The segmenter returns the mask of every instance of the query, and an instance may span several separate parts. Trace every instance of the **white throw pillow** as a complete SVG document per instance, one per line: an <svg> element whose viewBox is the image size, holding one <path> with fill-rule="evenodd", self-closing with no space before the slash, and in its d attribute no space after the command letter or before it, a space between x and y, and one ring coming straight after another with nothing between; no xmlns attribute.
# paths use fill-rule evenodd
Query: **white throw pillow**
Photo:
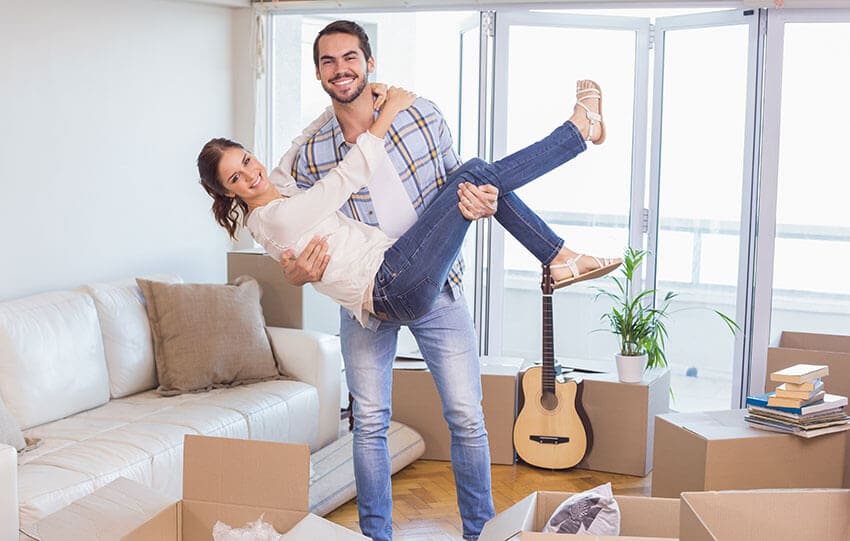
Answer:
<svg viewBox="0 0 850 541"><path fill-rule="evenodd" d="M549 533L587 534L605 536L618 536L620 532L620 513L618 505L613 496L610 482L581 493L575 494L559 505L549 520L543 531Z"/></svg>

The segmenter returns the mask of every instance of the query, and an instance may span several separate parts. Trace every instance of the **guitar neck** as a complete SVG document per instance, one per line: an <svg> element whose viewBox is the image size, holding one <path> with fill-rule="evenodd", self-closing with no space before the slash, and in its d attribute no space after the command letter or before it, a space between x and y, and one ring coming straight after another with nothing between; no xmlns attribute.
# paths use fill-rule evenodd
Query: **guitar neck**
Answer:
<svg viewBox="0 0 850 541"><path fill-rule="evenodd" d="M542 298L542 369L541 375L542 379L541 386L544 393L555 393L555 385L554 351L553 328L552 298L553 290L551 275L549 266L544 264L543 271L543 276L541 287L543 293Z"/></svg>

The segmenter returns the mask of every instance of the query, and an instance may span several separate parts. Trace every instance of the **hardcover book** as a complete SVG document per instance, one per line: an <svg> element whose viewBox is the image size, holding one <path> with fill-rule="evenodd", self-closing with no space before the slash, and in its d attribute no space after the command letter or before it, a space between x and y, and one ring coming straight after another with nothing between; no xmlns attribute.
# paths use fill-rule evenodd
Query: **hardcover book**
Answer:
<svg viewBox="0 0 850 541"><path fill-rule="evenodd" d="M823 390L824 386L821 380L817 379L817 384L812 385L813 388L808 390L800 390L789 388L788 386L793 384L784 383L778 386L775 391L776 397L783 398L809 400Z"/></svg>
<svg viewBox="0 0 850 541"><path fill-rule="evenodd" d="M780 385L789 391L811 391L815 389L815 387L822 384L821 378L817 378L817 379L798 384L790 383L784 383Z"/></svg>
<svg viewBox="0 0 850 541"><path fill-rule="evenodd" d="M811 404L800 407L776 407L768 406L768 398L775 393L769 393L761 395L747 397L747 405L765 408L778 411L800 415L804 415L826 411L839 408L848 405L847 397L839 395L825 394L822 400Z"/></svg>
<svg viewBox="0 0 850 541"><path fill-rule="evenodd" d="M829 367L825 365L818 365L798 364L772 373L771 380L777 382L793 383L798 384L814 380L820 377L829 375Z"/></svg>
<svg viewBox="0 0 850 541"><path fill-rule="evenodd" d="M804 399L796 398L784 398L779 396L775 393L771 393L768 399L768 406L775 407L788 407L797 408L820 401L825 395L824 391L820 391L809 398Z"/></svg>

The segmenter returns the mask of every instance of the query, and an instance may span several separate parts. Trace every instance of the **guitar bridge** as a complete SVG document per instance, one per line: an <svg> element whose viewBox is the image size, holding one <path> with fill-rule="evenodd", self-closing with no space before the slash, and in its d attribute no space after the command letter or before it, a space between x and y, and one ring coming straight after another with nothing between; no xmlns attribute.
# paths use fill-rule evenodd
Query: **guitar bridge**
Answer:
<svg viewBox="0 0 850 541"><path fill-rule="evenodd" d="M569 442L571 438L559 436L529 435L529 439L538 443L545 444L551 444L555 445Z"/></svg>

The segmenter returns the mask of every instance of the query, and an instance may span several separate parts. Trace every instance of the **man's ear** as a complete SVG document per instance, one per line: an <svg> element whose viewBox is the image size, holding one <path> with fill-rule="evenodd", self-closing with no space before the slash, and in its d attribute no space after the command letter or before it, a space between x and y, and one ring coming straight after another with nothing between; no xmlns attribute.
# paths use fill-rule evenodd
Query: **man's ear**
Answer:
<svg viewBox="0 0 850 541"><path fill-rule="evenodd" d="M375 61L374 57L371 57L367 62L367 73L373 73L375 69Z"/></svg>
<svg viewBox="0 0 850 541"><path fill-rule="evenodd" d="M318 67L316 67L316 72L315 70L316 78L317 80L321 80L321 78L320 71Z"/></svg>

